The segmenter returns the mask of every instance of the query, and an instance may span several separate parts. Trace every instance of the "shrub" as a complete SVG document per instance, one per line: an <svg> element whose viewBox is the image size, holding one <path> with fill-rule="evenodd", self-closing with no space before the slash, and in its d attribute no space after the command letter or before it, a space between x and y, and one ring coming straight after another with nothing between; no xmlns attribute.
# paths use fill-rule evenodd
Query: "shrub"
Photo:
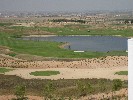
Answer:
<svg viewBox="0 0 133 100"><path fill-rule="evenodd" d="M44 86L43 93L46 100L49 99L53 98L53 93L55 89L55 88L52 82L49 82Z"/></svg>
<svg viewBox="0 0 133 100"><path fill-rule="evenodd" d="M80 96L85 96L90 93L91 93L93 89L90 83L88 83L86 84L80 81L77 82L77 87L80 93Z"/></svg>
<svg viewBox="0 0 133 100"><path fill-rule="evenodd" d="M119 79L114 79L113 82L113 88L112 86L113 91L117 91L117 90L121 89L122 85L122 81Z"/></svg>
<svg viewBox="0 0 133 100"><path fill-rule="evenodd" d="M26 89L24 85L18 85L20 86L16 86L15 89L15 94L17 98L17 100L27 100L27 97L25 97L25 89Z"/></svg>

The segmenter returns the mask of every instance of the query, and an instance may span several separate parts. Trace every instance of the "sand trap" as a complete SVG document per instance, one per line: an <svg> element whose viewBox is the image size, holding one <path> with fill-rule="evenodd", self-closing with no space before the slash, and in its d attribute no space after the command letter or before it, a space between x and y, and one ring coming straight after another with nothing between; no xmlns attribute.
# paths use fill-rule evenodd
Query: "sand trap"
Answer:
<svg viewBox="0 0 133 100"><path fill-rule="evenodd" d="M114 76L115 72L128 70L127 66L123 67L118 67L104 68L88 69L83 69L67 68L56 68L40 69L25 69L19 68L15 70L8 72L5 73L5 75L16 75L25 79L39 79L37 78L42 79L50 79L54 80L61 79L73 79L88 78L99 78L114 79L118 79L127 80L128 78L127 76L123 75L115 75ZM54 71L58 71L61 73L57 75L47 76L35 76L28 74L35 71L48 71L46 70Z"/></svg>
<svg viewBox="0 0 133 100"><path fill-rule="evenodd" d="M0 57L0 66L3 67L7 67L18 68L18 69L5 73L7 75L16 75L26 79L38 78L43 79L52 79L56 80L59 79L72 79L89 78L99 78L114 79L119 78L117 79L127 80L127 76L123 75L113 75L117 72L120 71L127 71L128 69L127 65L128 59L128 57L126 56L110 56L103 58L104 57L99 58L85 59L86 60L76 61L69 61L71 62L63 61L24 61L17 59L10 58L0 55L3 57ZM35 76L28 74L35 71L46 71L48 70L54 71L58 71L61 73L57 75L47 76Z"/></svg>

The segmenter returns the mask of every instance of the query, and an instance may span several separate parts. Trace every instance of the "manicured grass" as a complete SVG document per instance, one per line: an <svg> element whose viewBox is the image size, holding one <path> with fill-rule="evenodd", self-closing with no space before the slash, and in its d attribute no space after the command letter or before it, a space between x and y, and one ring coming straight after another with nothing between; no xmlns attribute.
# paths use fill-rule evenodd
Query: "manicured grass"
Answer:
<svg viewBox="0 0 133 100"><path fill-rule="evenodd" d="M31 72L30 75L39 76L48 76L60 74L60 72L58 71L34 71L36 72Z"/></svg>
<svg viewBox="0 0 133 100"><path fill-rule="evenodd" d="M13 69L1 68L0 69L0 73L3 73L8 72L13 70Z"/></svg>
<svg viewBox="0 0 133 100"><path fill-rule="evenodd" d="M117 72L114 74L123 75L128 75L128 71L119 71L121 72Z"/></svg>

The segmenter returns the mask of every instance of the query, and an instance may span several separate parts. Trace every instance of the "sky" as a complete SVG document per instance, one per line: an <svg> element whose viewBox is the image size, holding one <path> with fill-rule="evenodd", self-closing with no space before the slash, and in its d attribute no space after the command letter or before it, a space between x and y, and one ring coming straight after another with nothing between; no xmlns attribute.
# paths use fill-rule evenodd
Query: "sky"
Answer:
<svg viewBox="0 0 133 100"><path fill-rule="evenodd" d="M133 0L0 0L0 11L88 11L97 10L95 11L102 10L112 10L110 11L117 10L133 10Z"/></svg>

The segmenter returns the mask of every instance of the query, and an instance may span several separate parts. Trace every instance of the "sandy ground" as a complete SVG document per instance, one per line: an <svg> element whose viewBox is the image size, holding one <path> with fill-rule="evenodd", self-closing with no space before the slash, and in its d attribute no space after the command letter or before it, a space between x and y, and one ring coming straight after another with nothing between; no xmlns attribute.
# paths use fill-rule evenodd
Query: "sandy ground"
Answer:
<svg viewBox="0 0 133 100"><path fill-rule="evenodd" d="M126 80L129 78L125 75L115 75L115 72L122 71L128 70L127 69L126 65L125 67L118 67L104 68L88 69L83 69L67 68L56 68L40 69L25 69L19 68L15 70L8 72L5 73L5 75L14 75L19 76L26 79L32 79L32 78L36 79L40 78L41 79L50 79L54 80L61 79L73 79L88 78L96 78L100 79L98 78L114 79L119 79ZM61 73L57 75L47 76L35 76L28 74L35 71L48 71L46 70L54 71L58 71Z"/></svg>
<svg viewBox="0 0 133 100"><path fill-rule="evenodd" d="M19 62L17 59L7 58L4 56L2 57L1 55L0 60L0 65L1 67L5 67L9 66L7 67L18 68L35 68L39 69L46 68L44 69L49 68L69 68L84 69L88 69L101 68L105 68L118 67L127 66L128 61L128 57L126 56L110 56L103 58L104 57L99 58L95 58L82 60L78 61L68 61L70 62L64 61L53 61L55 60L51 61L23 61L19 60Z"/></svg>
<svg viewBox="0 0 133 100"><path fill-rule="evenodd" d="M53 80L62 79L71 79L88 78L99 78L114 79L119 78L117 79L127 80L127 76L119 75L115 75L114 76L115 72L122 71L126 71L128 70L127 63L128 59L127 56L110 56L103 58L102 57L100 58L87 59L79 61L72 61L68 62L64 61L23 61L15 58L15 59L0 55L0 67L9 67L16 68L18 69L5 73L7 75L16 75L26 79L38 78L45 79L55 79ZM35 71L44 71L46 70L55 70L60 72L60 74L51 76L35 76L28 74Z"/></svg>

